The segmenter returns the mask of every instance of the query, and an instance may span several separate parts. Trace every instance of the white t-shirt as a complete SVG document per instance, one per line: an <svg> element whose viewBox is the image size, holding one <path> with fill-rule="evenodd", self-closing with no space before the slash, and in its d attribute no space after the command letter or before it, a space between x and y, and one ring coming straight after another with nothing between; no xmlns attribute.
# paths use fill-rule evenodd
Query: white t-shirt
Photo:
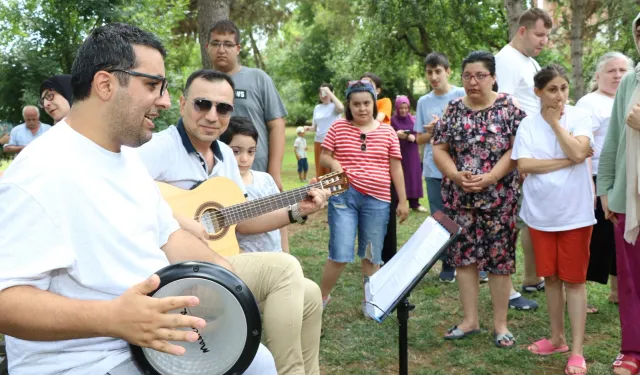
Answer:
<svg viewBox="0 0 640 375"><path fill-rule="evenodd" d="M307 156L306 150L307 146L307 143L305 138L300 136L297 136L294 142L294 145L295 151L297 155L300 159L308 157Z"/></svg>
<svg viewBox="0 0 640 375"><path fill-rule="evenodd" d="M233 180L243 192L247 196L233 151L230 147L219 141L213 142L211 147L214 154L215 164L209 174L208 167L202 155L196 151L186 134L181 119L177 126L172 126L158 133L155 133L150 141L136 149L153 180L164 182L185 190L190 190L196 184L213 177L220 176Z"/></svg>
<svg viewBox="0 0 640 375"><path fill-rule="evenodd" d="M331 102L327 104L319 104L315 106L313 113L312 125L316 128L315 142L322 143L326 134L331 126L336 120L340 118L340 113L336 113L336 108L335 103Z"/></svg>
<svg viewBox="0 0 640 375"><path fill-rule="evenodd" d="M107 151L74 130L62 121L22 151L8 169L0 181L0 229L0 290L19 285L28 285L70 298L84 300L112 300L170 263L161 248L179 227L153 180L149 177L137 154L126 148L119 153ZM126 341L108 337L46 342L27 341L6 336L11 375L56 374L75 375L104 374L131 356Z"/></svg>
<svg viewBox="0 0 640 375"><path fill-rule="evenodd" d="M583 97L576 103L576 107L583 108L591 112L593 116L594 134L594 155L592 158L592 174L597 175L598 171L599 157L601 153L607 131L609 126L609 122L614 102L614 98L605 95L597 91L588 94Z"/></svg>
<svg viewBox="0 0 640 375"><path fill-rule="evenodd" d="M280 230L278 229L269 232L245 235L240 233L235 234L239 243L239 247L246 252L283 252L282 247ZM249 201L281 193L271 175L265 172L251 171L253 179L251 184L246 186Z"/></svg>
<svg viewBox="0 0 640 375"><path fill-rule="evenodd" d="M540 112L540 104L539 99L534 92L534 76L540 69L539 64L531 57L526 56L509 44L507 44L495 55L496 65L496 73L499 92L506 93L513 95L519 103L521 108L530 116Z"/></svg>
<svg viewBox="0 0 640 375"><path fill-rule="evenodd" d="M543 174L529 174L523 183L523 201L519 216L528 226L541 231L551 232L571 230L596 224L594 213L594 192L592 186L592 179L589 172L588 159L579 164L552 172ZM555 134L548 123L543 118L539 113L533 116L528 116L521 122L517 132L512 153L512 160L528 158L541 160L560 159L567 158L560 145ZM585 110L566 105L564 116L560 120L562 127L570 132L574 137L581 136L587 136L593 144L592 117L590 113Z"/></svg>

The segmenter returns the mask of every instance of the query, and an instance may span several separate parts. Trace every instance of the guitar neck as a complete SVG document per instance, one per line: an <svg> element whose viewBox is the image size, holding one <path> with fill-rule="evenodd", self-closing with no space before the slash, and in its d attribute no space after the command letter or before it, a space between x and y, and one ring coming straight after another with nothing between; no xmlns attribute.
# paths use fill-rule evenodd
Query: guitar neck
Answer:
<svg viewBox="0 0 640 375"><path fill-rule="evenodd" d="M309 191L313 188L322 189L322 183L315 183L309 185L273 195L226 207L220 210L224 218L224 226L227 227L262 215L297 203L308 197Z"/></svg>

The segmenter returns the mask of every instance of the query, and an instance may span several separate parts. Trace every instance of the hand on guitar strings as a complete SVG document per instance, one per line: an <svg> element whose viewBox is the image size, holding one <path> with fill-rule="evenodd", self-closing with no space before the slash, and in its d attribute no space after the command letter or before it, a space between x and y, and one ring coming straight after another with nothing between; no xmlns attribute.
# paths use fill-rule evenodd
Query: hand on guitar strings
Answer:
<svg viewBox="0 0 640 375"><path fill-rule="evenodd" d="M308 194L308 197L299 203L298 207L302 216L306 216L319 210L323 208L327 205L328 199L331 194L329 190L325 189L321 189L311 188Z"/></svg>

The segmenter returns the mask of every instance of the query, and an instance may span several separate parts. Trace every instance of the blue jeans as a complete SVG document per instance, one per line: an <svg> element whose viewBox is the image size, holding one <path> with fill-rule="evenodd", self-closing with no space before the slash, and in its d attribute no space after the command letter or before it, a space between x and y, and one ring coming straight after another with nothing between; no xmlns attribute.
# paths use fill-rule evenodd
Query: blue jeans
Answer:
<svg viewBox="0 0 640 375"><path fill-rule="evenodd" d="M427 194L429 205L431 215L432 214L438 211L443 211L443 205L441 191L441 179L437 178L425 178L427 189ZM444 252L440 259L445 263L447 256L447 252Z"/></svg>
<svg viewBox="0 0 640 375"><path fill-rule="evenodd" d="M427 190L427 195L431 214L432 214L438 211L443 211L443 205L441 191L441 179L435 178L425 178Z"/></svg>
<svg viewBox="0 0 640 375"><path fill-rule="evenodd" d="M358 238L358 256L362 259L366 258L375 264L383 264L381 254L388 223L390 203L379 200L349 187L345 193L329 198L328 219L330 231L329 252L329 259L339 263L354 262L354 249L356 234Z"/></svg>
<svg viewBox="0 0 640 375"><path fill-rule="evenodd" d="M298 170L297 168L298 173L305 172L307 172L309 168L308 163L308 159L306 158L302 158L298 160Z"/></svg>

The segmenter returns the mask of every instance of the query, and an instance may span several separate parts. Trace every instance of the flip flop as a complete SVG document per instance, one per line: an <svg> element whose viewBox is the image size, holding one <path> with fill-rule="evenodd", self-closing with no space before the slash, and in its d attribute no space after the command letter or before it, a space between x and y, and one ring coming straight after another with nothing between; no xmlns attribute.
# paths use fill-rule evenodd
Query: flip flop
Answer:
<svg viewBox="0 0 640 375"><path fill-rule="evenodd" d="M515 339L513 335L509 332L505 333L501 333L501 334L494 333L494 341L495 345L499 348L505 349L509 349L515 346ZM512 342L512 345L506 345L500 342L504 341L506 340Z"/></svg>
<svg viewBox="0 0 640 375"><path fill-rule="evenodd" d="M587 314L597 314L599 313L599 309L595 306L590 304L587 304Z"/></svg>
<svg viewBox="0 0 640 375"><path fill-rule="evenodd" d="M622 354L618 354L618 355L612 365L613 369L621 368L629 371L630 375L636 375L640 374L640 361L635 358L631 356ZM632 363L633 365L629 364Z"/></svg>
<svg viewBox="0 0 640 375"><path fill-rule="evenodd" d="M449 329L444 337L445 340L455 340L460 339L476 334L480 333L481 331L480 329L476 329L466 332L465 332L460 329L456 325Z"/></svg>
<svg viewBox="0 0 640 375"><path fill-rule="evenodd" d="M553 346L550 340L545 338L535 342L527 348L530 352L534 354L543 356L550 355L558 353L563 353L569 351L569 346L565 345L558 347ZM530 347L536 344L537 350Z"/></svg>
<svg viewBox="0 0 640 375"><path fill-rule="evenodd" d="M587 374L587 368L585 360L583 356L578 354L574 354L569 357L567 364L565 368L565 374L568 375ZM584 372L580 373L573 374L569 371L569 367L574 367L582 369L584 369Z"/></svg>

